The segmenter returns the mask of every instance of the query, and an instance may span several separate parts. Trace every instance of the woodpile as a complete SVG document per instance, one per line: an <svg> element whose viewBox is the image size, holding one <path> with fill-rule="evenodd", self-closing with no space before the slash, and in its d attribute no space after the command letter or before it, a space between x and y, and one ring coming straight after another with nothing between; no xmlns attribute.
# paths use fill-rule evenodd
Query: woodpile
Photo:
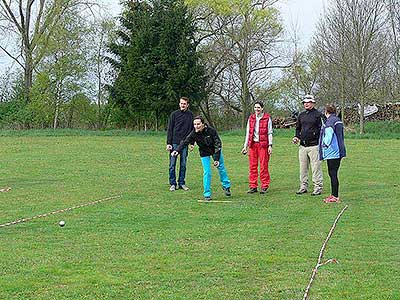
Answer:
<svg viewBox="0 0 400 300"><path fill-rule="evenodd" d="M273 128L290 128L295 127L296 123L296 118L294 117L285 118L279 117L275 117L277 118L272 118L272 122Z"/></svg>
<svg viewBox="0 0 400 300"><path fill-rule="evenodd" d="M378 110L374 113L365 117L365 121L400 121L400 103L389 103L387 104L381 104L383 105L378 104L374 105ZM359 110L357 106L349 107L345 108L344 120L346 124L354 124L359 122Z"/></svg>
<svg viewBox="0 0 400 300"><path fill-rule="evenodd" d="M379 104L373 105L376 109L372 111L377 111L365 117L365 121L400 121L400 103L395 103ZM281 117L272 118L273 128L294 128L296 124L296 120L298 115L297 113L293 113L290 117L285 118ZM353 106L345 108L345 124L354 124L359 123L359 110L358 106ZM341 117L340 108L338 108L339 117Z"/></svg>

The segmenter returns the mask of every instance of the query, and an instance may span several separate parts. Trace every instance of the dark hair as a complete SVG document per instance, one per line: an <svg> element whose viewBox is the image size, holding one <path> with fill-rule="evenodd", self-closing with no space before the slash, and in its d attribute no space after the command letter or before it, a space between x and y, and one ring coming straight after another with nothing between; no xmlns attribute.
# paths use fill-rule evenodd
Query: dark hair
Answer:
<svg viewBox="0 0 400 300"><path fill-rule="evenodd" d="M264 106L263 102L259 101L257 101L253 104L256 105L257 104L261 106L262 109Z"/></svg>
<svg viewBox="0 0 400 300"><path fill-rule="evenodd" d="M201 116L199 115L195 117L194 117L193 121L194 120L198 119L199 120L204 124L205 124L204 118Z"/></svg>
<svg viewBox="0 0 400 300"><path fill-rule="evenodd" d="M182 98L181 96L179 100L183 100L187 102L188 104L190 101L191 100L187 97L182 96Z"/></svg>
<svg viewBox="0 0 400 300"><path fill-rule="evenodd" d="M326 113L330 114L335 113L336 115L336 106L332 104L327 104L325 108Z"/></svg>

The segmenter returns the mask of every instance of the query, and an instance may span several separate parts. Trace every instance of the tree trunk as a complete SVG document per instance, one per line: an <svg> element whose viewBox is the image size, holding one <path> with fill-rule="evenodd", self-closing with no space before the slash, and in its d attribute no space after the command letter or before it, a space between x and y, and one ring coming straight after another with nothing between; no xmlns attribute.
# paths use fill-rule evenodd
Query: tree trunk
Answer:
<svg viewBox="0 0 400 300"><path fill-rule="evenodd" d="M364 101L361 101L362 105L361 103L360 116L360 120L359 124L360 126L360 130L359 132L362 136L364 133Z"/></svg>
<svg viewBox="0 0 400 300"><path fill-rule="evenodd" d="M33 63L30 51L29 53L26 53L26 59L24 73L24 94L25 102L28 103L30 102L30 93L32 86L33 79L32 81L33 75ZM30 50L25 50L28 51Z"/></svg>
<svg viewBox="0 0 400 300"><path fill-rule="evenodd" d="M56 82L56 86L55 103L54 117L53 124L53 129L56 129L58 125L59 110L60 102L59 96L60 92L60 85L63 83L58 82L57 84Z"/></svg>
<svg viewBox="0 0 400 300"><path fill-rule="evenodd" d="M98 77L97 86L97 106L98 110L97 115L97 129L102 129L103 125L102 113L101 100L102 83L101 72L101 65L100 61L101 51L101 46L98 51L97 64L97 79ZM101 40L102 41L103 39L103 34Z"/></svg>
<svg viewBox="0 0 400 300"><path fill-rule="evenodd" d="M365 132L364 127L364 115L365 97L365 83L363 82L361 82L361 87L360 104L360 121L359 126L360 124L360 130L359 132L362 136Z"/></svg>
<svg viewBox="0 0 400 300"><path fill-rule="evenodd" d="M159 125L158 114L159 116L158 110L156 110L155 121L155 130L157 133Z"/></svg>
<svg viewBox="0 0 400 300"><path fill-rule="evenodd" d="M71 105L71 107L69 113L67 125L68 128L72 128L73 121L74 111L75 110L74 105Z"/></svg>
<svg viewBox="0 0 400 300"><path fill-rule="evenodd" d="M242 128L246 128L248 116L250 115L250 110L249 108L251 103L250 98L250 93L247 82L247 78L246 77L246 81L244 81L242 85L243 89L242 94L242 109L243 107L242 116Z"/></svg>
<svg viewBox="0 0 400 300"><path fill-rule="evenodd" d="M53 123L53 129L56 129L58 124L59 107L58 101L59 100L56 100L55 105L55 111Z"/></svg>
<svg viewBox="0 0 400 300"><path fill-rule="evenodd" d="M344 125L345 125L345 103L346 105L345 96L344 86L345 84L345 79L343 75L342 74L341 87L341 118Z"/></svg>
<svg viewBox="0 0 400 300"><path fill-rule="evenodd" d="M97 100L98 111L97 114L97 129L102 129L102 122L103 124L102 117L101 100L101 79L99 75L98 81L98 85Z"/></svg>
<svg viewBox="0 0 400 300"><path fill-rule="evenodd" d="M242 104L242 128L245 128L247 124L247 121L249 113L250 97L250 93L248 85L247 66L247 62L243 62L243 66L240 66L240 74L242 90L241 100Z"/></svg>
<svg viewBox="0 0 400 300"><path fill-rule="evenodd" d="M204 102L204 106L205 106L204 108L201 102L199 106L199 107L202 114L205 119L206 120L207 120L209 125L213 127L215 127L213 123L212 117L211 116L209 106L209 102L207 98Z"/></svg>

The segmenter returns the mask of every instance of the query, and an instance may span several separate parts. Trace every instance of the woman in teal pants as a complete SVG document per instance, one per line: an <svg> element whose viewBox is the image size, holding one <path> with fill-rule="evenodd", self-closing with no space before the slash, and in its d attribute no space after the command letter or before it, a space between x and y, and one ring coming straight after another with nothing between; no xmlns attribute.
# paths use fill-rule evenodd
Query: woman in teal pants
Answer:
<svg viewBox="0 0 400 300"><path fill-rule="evenodd" d="M231 186L224 164L224 158L222 152L222 143L215 129L207 125L204 121L203 117L199 116L196 116L193 121L194 129L180 144L175 151L171 153L172 156L176 156L187 146L197 144L199 148L199 151L203 168L203 182L204 190L203 194L206 201L210 201L212 192L211 189L211 179L212 175L211 168L211 156L214 161L214 165L218 170L221 183L226 196L231 196L230 186Z"/></svg>

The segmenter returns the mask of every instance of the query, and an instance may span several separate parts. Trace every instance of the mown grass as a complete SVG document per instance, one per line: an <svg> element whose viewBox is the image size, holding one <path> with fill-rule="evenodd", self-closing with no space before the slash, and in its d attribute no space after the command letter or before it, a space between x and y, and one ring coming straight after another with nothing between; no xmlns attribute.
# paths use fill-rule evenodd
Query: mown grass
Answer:
<svg viewBox="0 0 400 300"><path fill-rule="evenodd" d="M396 121L376 121L374 122L370 121L365 123L365 134L361 135L359 133L359 123L352 126L347 126L347 138L370 139L400 139L400 121L398 120Z"/></svg>
<svg viewBox="0 0 400 300"><path fill-rule="evenodd" d="M29 130L4 130L0 131L0 136L61 136L59 137L68 136L160 136L165 135L165 131L136 131L121 129L99 130L72 129L71 129L33 129Z"/></svg>
<svg viewBox="0 0 400 300"><path fill-rule="evenodd" d="M136 131L121 129L97 130L67 129L36 129L34 130L4 130L0 131L0 136L61 136L124 136L152 136L165 137L165 133L163 130L157 131ZM365 122L365 133L362 135L359 134L359 124L346 125L346 138L354 139L400 139L400 121L379 121L377 122ZM274 129L274 136L283 137L293 137L295 129L293 127L289 129ZM243 129L236 129L222 132L224 136L241 136L245 133Z"/></svg>
<svg viewBox="0 0 400 300"><path fill-rule="evenodd" d="M325 253L325 258L336 258L340 263L321 267L311 290L311 299L398 299L400 256L398 251L400 244L399 140L347 139L348 158L344 159L340 172L342 204L323 205L322 198L294 195L298 185L297 148L291 144L289 135L276 135L270 167L272 179L270 190L266 195L247 195L247 158L239 154L244 136L222 134L225 160L232 183L232 203L197 203L202 197L201 166L196 149L189 157L187 183L192 190L168 192L168 155L165 151L165 136L161 134L122 136L37 136L33 135L17 136L13 134L0 137L2 155L0 185L13 187L9 193L0 193L0 224L119 194L122 198L0 229L0 299L301 299L324 240L338 212L347 204L348 208L339 223ZM225 200L214 171L213 184L213 199ZM329 193L328 177L324 166L325 196ZM62 219L67 222L63 229L56 224Z"/></svg>

